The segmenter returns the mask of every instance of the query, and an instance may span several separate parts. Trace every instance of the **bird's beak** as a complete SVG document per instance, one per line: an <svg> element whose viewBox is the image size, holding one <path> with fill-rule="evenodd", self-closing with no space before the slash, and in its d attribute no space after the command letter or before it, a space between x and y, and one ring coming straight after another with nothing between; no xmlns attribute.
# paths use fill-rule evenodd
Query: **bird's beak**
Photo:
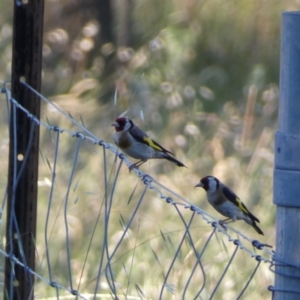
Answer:
<svg viewBox="0 0 300 300"><path fill-rule="evenodd" d="M111 126L118 127L119 127L119 124L116 122L115 122L111 124Z"/></svg>
<svg viewBox="0 0 300 300"><path fill-rule="evenodd" d="M197 187L203 187L203 185L200 181L199 183L195 185L195 189Z"/></svg>

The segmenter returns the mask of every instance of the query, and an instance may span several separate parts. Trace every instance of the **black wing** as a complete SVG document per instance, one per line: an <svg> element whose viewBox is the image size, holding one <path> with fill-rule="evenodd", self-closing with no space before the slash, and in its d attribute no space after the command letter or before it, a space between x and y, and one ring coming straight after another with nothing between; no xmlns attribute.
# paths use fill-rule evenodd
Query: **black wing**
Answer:
<svg viewBox="0 0 300 300"><path fill-rule="evenodd" d="M173 155L175 155L174 154L163 147L155 141L150 138L146 133L142 131L139 127L135 126L133 128L129 130L129 133L138 141L142 143L146 144L151 147L159 151Z"/></svg>
<svg viewBox="0 0 300 300"><path fill-rule="evenodd" d="M244 204L234 192L227 187L223 187L223 193L226 197L226 198L237 206L247 215L253 220L259 222L259 221L254 215L250 213L246 206Z"/></svg>

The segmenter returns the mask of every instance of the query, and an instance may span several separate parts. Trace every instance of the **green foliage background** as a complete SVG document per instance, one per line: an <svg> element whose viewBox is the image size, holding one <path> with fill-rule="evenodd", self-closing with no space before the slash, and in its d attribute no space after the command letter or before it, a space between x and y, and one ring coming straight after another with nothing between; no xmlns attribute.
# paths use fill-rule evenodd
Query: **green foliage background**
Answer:
<svg viewBox="0 0 300 300"><path fill-rule="evenodd" d="M212 214L221 217L208 206L202 191L191 190L201 177L212 174L231 186L259 219L265 235L263 242L274 245L275 229L275 209L272 203L273 135L277 127L280 46L280 18L283 11L300 9L300 3L296 0L186 0L168 0L112 1L113 20L111 40L103 37L97 14L101 2L91 1L64 1L46 0L45 7L44 44L43 55L43 93L78 120L82 120L87 128L106 141L112 142L113 129L109 126L115 118L126 110L129 117L133 119L155 139L176 154L177 158L188 166L187 170L178 169L167 162L156 161L142 167L143 170ZM0 1L0 80L10 80L12 27L12 1ZM260 286L256 289L257 299L263 299L264 295L269 295L266 288L271 276L265 271ZM173 226L172 217L163 209L156 211L156 217L165 222L163 227ZM79 220L82 238L91 230L86 226L91 214L85 214ZM74 150L74 144L65 142L63 152L65 165L72 164L68 154ZM44 104L42 115L53 123L60 122L52 111ZM7 139L2 139L1 165L6 168ZM86 170L82 183L87 187L95 171L90 174ZM46 208L47 197L41 192L40 208ZM93 161L89 156L84 163L94 170ZM47 178L47 168L42 164L40 172ZM255 235L246 225L243 229L248 235ZM148 216L152 214L150 205L143 213ZM149 254L144 257L145 262L152 263ZM117 103L113 102L115 90L117 88ZM41 136L42 143L46 143L48 138ZM42 241L43 237L42 231L37 237ZM8 129L3 125L2 132Z"/></svg>

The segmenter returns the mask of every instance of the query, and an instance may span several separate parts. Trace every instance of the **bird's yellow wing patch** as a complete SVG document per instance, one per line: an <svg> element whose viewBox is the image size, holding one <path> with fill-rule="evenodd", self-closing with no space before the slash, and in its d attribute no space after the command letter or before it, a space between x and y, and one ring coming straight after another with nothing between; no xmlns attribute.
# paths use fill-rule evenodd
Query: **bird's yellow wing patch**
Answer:
<svg viewBox="0 0 300 300"><path fill-rule="evenodd" d="M148 137L144 137L143 139L145 143L146 143L151 147L159 151L164 152L164 149L158 144L150 138Z"/></svg>
<svg viewBox="0 0 300 300"><path fill-rule="evenodd" d="M239 208L246 214L248 214L249 213L246 207L238 197L236 197L236 202Z"/></svg>

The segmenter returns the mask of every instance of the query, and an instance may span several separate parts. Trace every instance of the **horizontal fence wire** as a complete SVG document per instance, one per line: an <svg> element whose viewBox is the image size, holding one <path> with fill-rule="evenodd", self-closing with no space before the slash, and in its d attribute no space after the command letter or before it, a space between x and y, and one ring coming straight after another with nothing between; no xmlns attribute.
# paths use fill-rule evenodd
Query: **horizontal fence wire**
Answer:
<svg viewBox="0 0 300 300"><path fill-rule="evenodd" d="M218 299L223 284L237 256L246 253L248 257L253 259L253 267L232 298L242 299L250 285L262 262L266 263L272 272L276 272L276 263L285 264L276 260L276 255L269 245L252 239L229 225L219 224L219 220L149 175L138 169L132 169L130 181L134 173L139 182L131 187L131 192L125 196L131 209L127 216L120 213L119 220L120 232L112 234L116 201L123 196L120 187L124 183L123 164L129 167L132 163L115 146L100 139L58 106L36 91L25 82L21 82L24 86L37 95L57 112L66 120L75 126L78 130L71 130L39 120L18 103L17 99L13 99L7 83L3 84L2 91L6 95L7 109L19 109L32 121L32 128L39 126L50 134L52 160L41 153L42 159L47 166L51 175L50 180L45 180L44 184L50 187L47 195L43 231L43 245L37 245L37 249L41 248L45 249L41 264L41 269L31 270L22 262L0 248L0 252L3 257L9 257L13 263L23 267L40 281L55 290L54 297L59 298L68 293L82 299L94 299L106 296L118 299L166 299L179 292L183 299ZM90 220L91 226L88 234L88 240L84 243L85 251L79 268L74 262L78 249L72 245L77 243L73 226L75 206L80 202L79 197L72 201L74 192L79 189L81 184L76 175L85 163L80 160L86 152L87 146L102 152L99 174L101 190L96 196L99 206L93 208L94 218ZM160 237L169 256L166 264L162 262L162 255L153 249L152 240L148 241L145 237L150 229L145 232L140 215L143 207L149 204L145 198L159 198L172 207L174 223L181 224L183 228L175 243L169 235L160 230ZM154 292L146 288L148 284L144 283L143 287L138 284L134 284L130 281L140 267L136 262L141 255L139 251L146 244L147 257L152 256L161 280ZM206 260L213 243L224 252L227 262L212 280L209 275L211 271L207 269ZM61 166L61 157L67 141L72 144L72 150L68 156L68 174L65 181L58 180L59 175L67 171L67 167ZM193 224L198 221L198 215L212 228L207 230L199 243L199 235L195 235ZM63 279L56 274L60 264L52 264L58 252L62 255L65 275ZM136 240L134 244L125 251L126 245L130 244L133 228L136 235L143 237L144 241ZM65 240L60 242L63 248L54 250L53 241L56 237L59 241L62 234ZM173 282L176 275L184 280L179 289ZM54 204L60 196L64 199L54 214ZM5 210L6 192L4 193L1 211ZM65 189L63 193L56 193L61 184ZM95 260L91 269L91 256ZM127 280L120 278L122 272ZM182 266L189 264L187 270ZM83 215L84 207L79 213ZM183 253L188 248L188 254ZM269 291L274 289L271 285ZM118 261L122 262L120 267Z"/></svg>

